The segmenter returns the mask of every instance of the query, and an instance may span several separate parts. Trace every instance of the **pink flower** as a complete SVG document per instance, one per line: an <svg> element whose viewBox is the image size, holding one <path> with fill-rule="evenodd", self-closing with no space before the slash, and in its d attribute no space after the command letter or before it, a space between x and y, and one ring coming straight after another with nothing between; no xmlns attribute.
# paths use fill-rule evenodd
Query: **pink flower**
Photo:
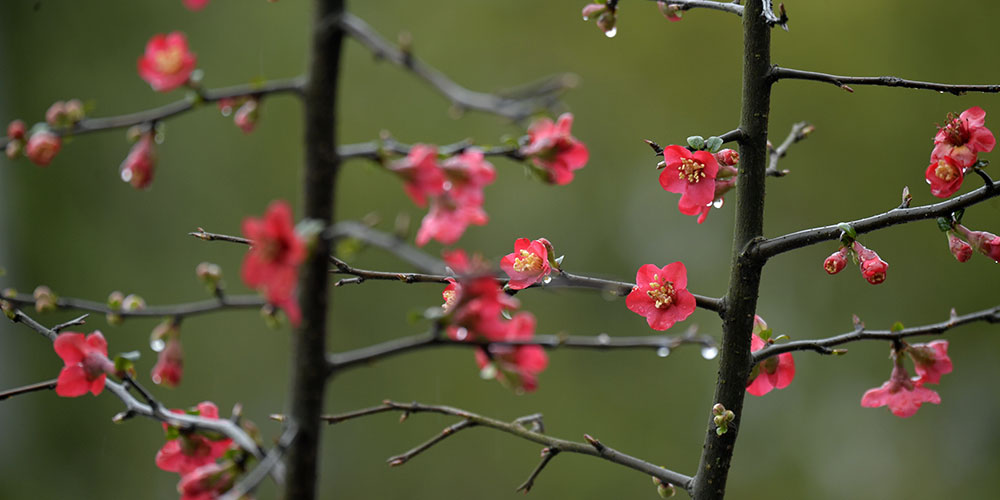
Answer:
<svg viewBox="0 0 1000 500"><path fill-rule="evenodd" d="M1000 262L1000 236L984 231L967 231L966 236L971 245L994 261Z"/></svg>
<svg viewBox="0 0 1000 500"><path fill-rule="evenodd" d="M153 179L155 171L156 159L153 135L151 131L142 135L132 148L127 156L123 161L120 167L120 175L123 181L130 183L135 189L146 189L151 183Z"/></svg>
<svg viewBox="0 0 1000 500"><path fill-rule="evenodd" d="M965 262L969 260L973 253L973 248L968 243L961 239L953 232L949 230L948 235L949 249L958 262Z"/></svg>
<svg viewBox="0 0 1000 500"><path fill-rule="evenodd" d="M476 339L501 340L507 335L507 328L501 318L501 311L515 309L519 306L517 300L503 292L494 278L490 276L464 277L453 290L452 303L446 310L452 311L452 319L448 331L450 337L456 340L471 340ZM449 300L446 294L446 307Z"/></svg>
<svg viewBox="0 0 1000 500"><path fill-rule="evenodd" d="M232 488L235 481L232 464L225 465L212 462L191 471L182 475L177 487L178 492L182 494L181 500L212 500L216 498L222 493Z"/></svg>
<svg viewBox="0 0 1000 500"><path fill-rule="evenodd" d="M211 440L197 432L187 433L181 433L179 437L167 441L156 454L155 461L157 466L164 471L175 472L184 475L207 464L214 464L215 460L223 455L232 443L232 439ZM218 419L218 408L214 403L206 401L197 404L197 413L200 417L213 420ZM185 410L173 409L172 413L185 414ZM164 430L170 429L168 425L163 423Z"/></svg>
<svg viewBox="0 0 1000 500"><path fill-rule="evenodd" d="M964 177L963 169L957 165L956 161L946 156L932 162L927 169L925 173L925 177L933 195L940 198L947 198L959 190L963 181Z"/></svg>
<svg viewBox="0 0 1000 500"><path fill-rule="evenodd" d="M863 246L859 242L855 241L853 247L860 261L860 267L863 277L870 283L874 285L882 283L886 278L888 264L879 257L877 253Z"/></svg>
<svg viewBox="0 0 1000 500"><path fill-rule="evenodd" d="M23 140L25 136L26 132L26 124L21 120L13 120L8 126L7 131L7 135L9 139L14 140L20 139Z"/></svg>
<svg viewBox="0 0 1000 500"><path fill-rule="evenodd" d="M415 240L418 246L423 246L432 239L436 240L445 245L453 244L459 240L469 225L486 225L489 219L488 215L481 207L472 205L460 205L447 197L436 197L432 202L428 214L423 218Z"/></svg>
<svg viewBox="0 0 1000 500"><path fill-rule="evenodd" d="M297 281L297 268L305 256L305 245L294 230L290 206L285 201L276 201L271 203L262 219L248 217L243 220L243 235L252 241L251 248L244 259L241 272L244 282L249 286L263 291L270 302L280 307L284 310L293 326L297 326L301 315L298 304L293 296Z"/></svg>
<svg viewBox="0 0 1000 500"><path fill-rule="evenodd" d="M183 370L183 352L178 334L168 335L164 349L159 352L157 361L151 373L151 378L154 383L171 387L176 387L181 381Z"/></svg>
<svg viewBox="0 0 1000 500"><path fill-rule="evenodd" d="M554 124L549 118L542 118L533 122L528 129L529 143L520 149L520 154L531 159L535 165L544 170L548 182L560 185L570 184L574 176L573 171L583 168L589 159L589 153L585 145L570 134L573 119L573 115L569 113L563 113Z"/></svg>
<svg viewBox="0 0 1000 500"><path fill-rule="evenodd" d="M167 92L183 85L187 82L196 65L196 56L189 51L186 36L180 32L173 32L167 35L157 34L150 39L146 46L144 55L138 59L137 66L140 77L151 85L152 89L159 92Z"/></svg>
<svg viewBox="0 0 1000 500"><path fill-rule="evenodd" d="M849 251L847 247L843 247L826 258L823 265L825 271L831 275L838 273L846 267L847 263L847 259L846 257Z"/></svg>
<svg viewBox="0 0 1000 500"><path fill-rule="evenodd" d="M978 152L991 152L995 145L995 138L990 130L984 126L985 111L977 106L966 110L957 117L952 114L948 114L948 123L940 128L934 139L935 145L931 155L931 161L935 163L944 158L950 157L957 166L964 169L973 165L976 161Z"/></svg>
<svg viewBox="0 0 1000 500"><path fill-rule="evenodd" d="M485 160L483 152L476 148L469 148L458 155L447 158L441 165L447 181L444 185L448 194L458 205L475 206L482 206L484 197L483 188L495 181L495 171L493 165Z"/></svg>
<svg viewBox="0 0 1000 500"><path fill-rule="evenodd" d="M437 147L420 144L415 144L411 149L407 157L393 163L388 169L403 177L405 183L404 188L415 204L421 207L425 206L427 197L441 194L444 190L445 179L444 174L437 161Z"/></svg>
<svg viewBox="0 0 1000 500"><path fill-rule="evenodd" d="M627 309L646 317L647 322L652 329L661 331L670 328L675 322L683 320L692 314L696 307L696 299L686 288L687 282L686 269L682 262L675 262L660 268L651 264L642 265L637 272L636 285L626 299Z"/></svg>
<svg viewBox="0 0 1000 500"><path fill-rule="evenodd" d="M238 108L234 116L234 123L246 134L251 133L256 126L259 117L258 104L258 99L252 98L246 101L243 105Z"/></svg>
<svg viewBox="0 0 1000 500"><path fill-rule="evenodd" d="M795 364L791 353L783 353L776 356L769 357L757 365L753 371L746 387L747 392L756 396L762 396L774 389L782 389L788 386L794 378L795 372ZM760 316L755 316L753 331L751 338L751 353L770 345L771 341L764 341L758 334L768 328L765 322Z"/></svg>
<svg viewBox="0 0 1000 500"><path fill-rule="evenodd" d="M100 331L95 331L86 337L81 333L67 332L59 334L54 342L54 350L64 362L64 366L60 372L57 380L56 393L63 397L78 397L90 392L95 396L101 393L105 385L107 373L114 371L114 366L107 356L107 343Z"/></svg>
<svg viewBox="0 0 1000 500"><path fill-rule="evenodd" d="M671 145L663 149L664 160L662 164L664 168L659 177L660 184L665 191L682 194L678 204L679 211L686 215L693 215L701 213L703 208L714 200L716 187L715 179L719 170L719 166L714 156L706 151L697 151L692 153L685 148L677 145Z"/></svg>
<svg viewBox="0 0 1000 500"><path fill-rule="evenodd" d="M61 137L46 129L32 134L28 141L25 149L25 153L29 160L39 166L47 166L59 151L61 147Z"/></svg>
<svg viewBox="0 0 1000 500"><path fill-rule="evenodd" d="M516 290L520 290L540 281L551 272L546 245L547 241L543 239L533 241L526 238L520 238L515 241L514 252L503 257L500 262L500 268L510 277L509 288Z"/></svg>
<svg viewBox="0 0 1000 500"><path fill-rule="evenodd" d="M492 363L496 370L495 378L505 385L529 392L534 391L537 387L537 374L543 371L547 367L548 361L547 355L539 345L507 345L489 344L488 353L481 349L476 350L476 361L481 371ZM516 314L507 324L506 334L501 338L491 340L508 341L521 341L531 339L535 329L535 319L533 315L526 312Z"/></svg>
<svg viewBox="0 0 1000 500"><path fill-rule="evenodd" d="M182 0L185 7L192 11L198 11L206 7L210 0Z"/></svg>
<svg viewBox="0 0 1000 500"><path fill-rule="evenodd" d="M913 344L908 347L907 351L914 363L914 367L916 372L919 377L918 381L923 384L938 384L942 375L952 372L953 368L952 362L947 354L948 341L944 340L937 340L926 344Z"/></svg>
<svg viewBox="0 0 1000 500"><path fill-rule="evenodd" d="M904 418L914 415L923 403L940 404L940 396L934 391L923 387L923 382L919 379L915 381L910 379L909 374L902 365L901 360L896 360L890 379L878 388L868 390L863 396L861 402L862 407L872 408L887 406L894 415Z"/></svg>

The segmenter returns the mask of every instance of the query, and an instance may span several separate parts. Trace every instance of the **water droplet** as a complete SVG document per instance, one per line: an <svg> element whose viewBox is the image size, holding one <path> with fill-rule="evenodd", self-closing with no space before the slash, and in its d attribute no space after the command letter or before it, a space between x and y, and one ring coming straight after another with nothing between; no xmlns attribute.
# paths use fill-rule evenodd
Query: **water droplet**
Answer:
<svg viewBox="0 0 1000 500"><path fill-rule="evenodd" d="M721 208L724 204L724 199L720 198L718 199L713 201L712 206L717 209Z"/></svg>
<svg viewBox="0 0 1000 500"><path fill-rule="evenodd" d="M468 336L468 330L465 328L460 328L456 331L455 335L457 340L462 341L466 340Z"/></svg>
<svg viewBox="0 0 1000 500"><path fill-rule="evenodd" d="M550 283L551 283L552 279L551 276L547 276L543 279L542 283L546 285Z"/></svg>
<svg viewBox="0 0 1000 500"><path fill-rule="evenodd" d="M488 380L496 377L497 373L497 366L493 363L489 363L481 369L480 374L481 378Z"/></svg>
<svg viewBox="0 0 1000 500"><path fill-rule="evenodd" d="M605 345L609 344L611 339L609 335L605 333L602 333L597 336L597 340L599 344Z"/></svg>
<svg viewBox="0 0 1000 500"><path fill-rule="evenodd" d="M701 349L701 354L703 358L707 360L711 360L715 358L718 354L718 348L714 346L706 346Z"/></svg>
<svg viewBox="0 0 1000 500"><path fill-rule="evenodd" d="M589 16L583 16L583 18L581 18L585 21L589 21L590 20Z"/></svg>
<svg viewBox="0 0 1000 500"><path fill-rule="evenodd" d="M121 179L125 182L130 182L131 179L133 175L132 169L122 169L120 173Z"/></svg>
<svg viewBox="0 0 1000 500"><path fill-rule="evenodd" d="M609 38L612 38L616 36L617 32L617 27L614 27L609 30L605 32L605 36Z"/></svg>
<svg viewBox="0 0 1000 500"><path fill-rule="evenodd" d="M659 348L658 348L656 352L657 356L663 358L668 357L671 351L669 347L664 346Z"/></svg>
<svg viewBox="0 0 1000 500"><path fill-rule="evenodd" d="M165 341L161 338L157 338L150 341L150 345L151 349L155 352L162 352L165 347Z"/></svg>
<svg viewBox="0 0 1000 500"><path fill-rule="evenodd" d="M443 184L443 189L447 191L448 190L452 189L453 184L449 181L445 181Z"/></svg>

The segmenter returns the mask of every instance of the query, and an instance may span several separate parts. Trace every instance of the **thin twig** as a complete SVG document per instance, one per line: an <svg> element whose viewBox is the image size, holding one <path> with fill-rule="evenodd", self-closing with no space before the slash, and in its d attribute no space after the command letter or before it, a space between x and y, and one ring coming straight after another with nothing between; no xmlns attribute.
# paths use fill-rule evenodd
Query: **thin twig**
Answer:
<svg viewBox="0 0 1000 500"><path fill-rule="evenodd" d="M855 229L858 234L866 233L900 224L946 216L960 209L968 207L1000 195L1000 180L988 186L984 186L963 195L939 203L911 208L895 208L884 213L846 223ZM777 237L758 240L750 243L745 250L746 256L765 260L782 253L824 241L839 239L842 229L838 224L803 230Z"/></svg>
<svg viewBox="0 0 1000 500"><path fill-rule="evenodd" d="M849 85L867 85L932 90L942 93L946 92L955 95L962 95L968 92L1000 93L1000 85L964 85L948 84L908 80L892 76L861 77L845 76L808 71L798 70L773 66L769 76L775 81L786 79L813 80L832 84L850 92L855 91Z"/></svg>
<svg viewBox="0 0 1000 500"><path fill-rule="evenodd" d="M226 296L223 300L211 299L201 301L159 306L147 306L136 310L113 309L104 303L69 297L58 297L55 303L56 308L60 309L89 311L98 313L119 315L124 318L131 317L169 317L180 318L197 315L219 310L234 309L259 308L267 303L265 299L256 295L241 295L239 296ZM32 295L22 294L17 294L12 296L0 298L11 303L21 305L33 305L36 299ZM86 315L58 326L54 330L73 325L83 324L82 320Z"/></svg>
<svg viewBox="0 0 1000 500"><path fill-rule="evenodd" d="M467 419L460 421L445 428L441 432L425 442L404 453L388 458L387 462L390 466L394 467L402 465L414 457L425 451L434 445L447 438L464 429L476 426L477 424Z"/></svg>
<svg viewBox="0 0 1000 500"><path fill-rule="evenodd" d="M862 340L874 340L893 341L912 336L941 334L955 327L975 322L1000 323L1000 305L992 308L960 316L952 316L949 320L933 324L916 327L906 328L897 331L887 330L869 330L860 325L850 332L824 339L795 341L779 344L775 344L753 353L753 362L757 363L772 356L793 351L810 350L825 354L835 354L831 347Z"/></svg>
<svg viewBox="0 0 1000 500"><path fill-rule="evenodd" d="M431 85L452 102L453 106L461 110L469 109L496 114L517 121L530 116L538 111L554 107L563 91L576 85L578 79L575 75L567 74L556 75L532 85L517 90L518 96L514 97L473 91L457 84L444 74L415 57L408 48L402 49L395 46L380 36L374 29L361 19L348 13L343 13L337 20L344 31L371 51L377 57L385 59L410 71Z"/></svg>
<svg viewBox="0 0 1000 500"><path fill-rule="evenodd" d="M790 170L779 170L777 167L779 160L786 156L789 149L792 145L806 138L809 132L806 131L812 126L807 122L802 121L794 124L789 134L781 144L770 152L769 160L769 164L765 172L766 176L781 177L788 174Z"/></svg>
<svg viewBox="0 0 1000 500"><path fill-rule="evenodd" d="M282 457L297 435L298 427L292 422L287 422L285 430L278 441L253 470L248 473L228 491L217 500L238 500L253 492L262 481L276 467L280 466Z"/></svg>
<svg viewBox="0 0 1000 500"><path fill-rule="evenodd" d="M327 230L325 235L335 241L346 238L353 238L391 253L423 272L434 274L443 274L447 272L447 265L441 260L427 254L409 244L405 241L393 235L378 230L356 221L341 221L336 223Z"/></svg>
<svg viewBox="0 0 1000 500"><path fill-rule="evenodd" d="M515 422L505 422L448 406L428 405L417 403L403 403L386 400L382 405L339 415L326 415L320 418L329 423L337 423L352 419L380 413L397 411L406 414L428 412L456 416L477 426L490 428L564 452L575 453L597 457L639 471L646 475L656 477L664 481L677 485L686 490L690 489L692 478L688 476L622 453L603 444L597 445L563 440L530 430Z"/></svg>
<svg viewBox="0 0 1000 500"><path fill-rule="evenodd" d="M52 330L58 333L64 329L73 326L78 326L86 324L85 320L90 314L85 314L78 317L63 323L57 325L51 328Z"/></svg>
<svg viewBox="0 0 1000 500"><path fill-rule="evenodd" d="M386 154L407 155L414 145L400 142L389 137L369 142L343 145L338 147L338 156L342 159L353 159L358 158L370 160L381 164L386 158ZM486 157L504 157L521 162L526 158L519 152L519 148L514 146L497 146L493 147L478 147ZM459 142L438 146L438 154L451 155L459 154L476 145L468 140L464 140Z"/></svg>
<svg viewBox="0 0 1000 500"><path fill-rule="evenodd" d="M520 485L516 488L515 492L522 492L525 494L529 493L534 484L535 480L545 467L560 451L558 448L552 447L547 447L542 449L542 457L540 462L530 474L528 478Z"/></svg>
<svg viewBox="0 0 1000 500"><path fill-rule="evenodd" d="M1 392L0 393L0 401L19 395L38 391L55 389L57 383L57 379L53 379L47 381L20 387Z"/></svg>
<svg viewBox="0 0 1000 500"><path fill-rule="evenodd" d="M697 8L702 8L716 10L731 13L742 17L744 6L733 3L704 0L670 0L666 3L679 6L681 10L689 10Z"/></svg>

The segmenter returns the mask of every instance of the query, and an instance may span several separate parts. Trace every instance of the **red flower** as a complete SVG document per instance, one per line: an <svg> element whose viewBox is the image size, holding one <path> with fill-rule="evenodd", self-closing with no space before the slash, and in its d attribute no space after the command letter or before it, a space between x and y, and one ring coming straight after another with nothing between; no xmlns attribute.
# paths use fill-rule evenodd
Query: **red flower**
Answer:
<svg viewBox="0 0 1000 500"><path fill-rule="evenodd" d="M973 248L968 243L961 239L953 232L949 230L948 235L949 249L955 258L960 262L965 262L969 260L973 253Z"/></svg>
<svg viewBox="0 0 1000 500"><path fill-rule="evenodd" d="M66 332L59 334L54 342L54 350L65 363L57 379L56 393L63 397L77 397L90 392L94 395L100 394L105 386L106 374L114 371L114 366L107 356L107 343L100 331L95 331L86 337L81 333Z"/></svg>
<svg viewBox="0 0 1000 500"><path fill-rule="evenodd" d="M490 344L488 348L488 353L481 349L476 349L476 361L479 366L480 370L485 370L491 363L496 370L494 377L505 385L529 392L534 391L537 387L537 374L541 372L547 367L548 361L547 355L539 345L516 345L518 346ZM507 328L504 338L492 340L515 341L531 339L535 329L535 319L533 315L522 311L506 324Z"/></svg>
<svg viewBox="0 0 1000 500"><path fill-rule="evenodd" d="M686 215L693 215L701 213L703 208L715 199L715 181L719 168L716 158L710 153L706 151L697 151L692 153L685 148L677 145L670 145L663 150L664 161L661 165L665 168L659 177L660 184L665 191L682 194L678 207L680 212Z"/></svg>
<svg viewBox="0 0 1000 500"><path fill-rule="evenodd" d="M433 239L449 246L460 239L468 225L485 225L489 219L488 214L479 206L458 204L448 196L440 196L433 199L428 213L423 219L416 236L416 244L421 247Z"/></svg>
<svg viewBox="0 0 1000 500"><path fill-rule="evenodd" d="M931 155L931 161L936 163L940 159L950 157L959 168L966 168L972 166L976 161L978 152L991 152L995 145L995 138L990 130L984 126L985 111L977 106L966 110L957 117L949 113L947 124L940 128L934 139L935 145Z"/></svg>
<svg viewBox="0 0 1000 500"><path fill-rule="evenodd" d="M849 251L847 247L842 246L840 249L829 256L825 260L823 266L826 272L831 275L838 273L846 267L847 263L847 259L846 257Z"/></svg>
<svg viewBox="0 0 1000 500"><path fill-rule="evenodd" d="M495 278L488 276L475 277L463 278L453 290L455 294L452 299L451 306L447 306L449 298L445 295L447 310L453 310L453 317L448 330L449 336L456 340L471 340L475 338L490 340L501 340L507 335L507 328L501 318L501 311L517 309L518 301L502 291Z"/></svg>
<svg viewBox="0 0 1000 500"><path fill-rule="evenodd" d="M647 322L652 329L661 331L670 328L675 322L683 320L692 314L696 307L695 297L686 289L687 282L686 269L682 262L675 262L660 268L651 264L642 265L637 272L636 285L626 299L626 304L629 310L646 317Z"/></svg>
<svg viewBox="0 0 1000 500"><path fill-rule="evenodd" d="M437 147L420 144L416 144L411 149L407 157L393 163L389 169L402 177L405 182L404 188L415 204L421 207L425 206L427 197L443 193L445 180L443 172L437 161Z"/></svg>
<svg viewBox="0 0 1000 500"><path fill-rule="evenodd" d="M783 353L766 359L757 365L746 387L747 392L756 396L762 396L774 389L782 389L788 386L794 378L795 372L794 360L791 353ZM765 322L760 316L755 316L753 332L751 338L751 352L758 351L769 345L770 341L765 341L759 336L760 332L768 328Z"/></svg>
<svg viewBox="0 0 1000 500"><path fill-rule="evenodd" d="M863 246L859 242L855 241L853 247L860 261L860 267L863 277L870 283L874 285L882 283L886 278L888 264L879 257L877 253Z"/></svg>
<svg viewBox="0 0 1000 500"><path fill-rule="evenodd" d="M514 252L503 257L500 262L500 268L510 277L509 288L516 290L520 290L540 281L552 271L548 259L548 254L544 239L532 241L526 238L520 238L515 241Z"/></svg>
<svg viewBox="0 0 1000 500"><path fill-rule="evenodd" d="M28 141L25 149L25 153L29 160L40 166L47 166L59 151L61 147L61 138L57 135L48 130L41 130L31 135Z"/></svg>
<svg viewBox="0 0 1000 500"><path fill-rule="evenodd" d="M146 46L144 55L138 59L137 66L140 77L151 85L152 89L159 92L167 92L183 85L187 82L196 65L196 56L189 51L186 36L180 32L173 32L167 35L157 34L150 39Z"/></svg>
<svg viewBox="0 0 1000 500"><path fill-rule="evenodd" d="M26 124L21 120L13 120L8 126L7 130L7 134L8 138L12 140L19 139L24 139L26 132Z"/></svg>
<svg viewBox="0 0 1000 500"><path fill-rule="evenodd" d="M1000 236L984 231L967 231L966 236L970 244L978 250L990 258L995 261L1000 262Z"/></svg>
<svg viewBox="0 0 1000 500"><path fill-rule="evenodd" d="M589 153L585 145L570 134L573 119L573 115L569 113L563 113L554 124L549 118L542 118L533 122L528 129L529 143L520 149L520 155L531 158L535 165L543 169L548 182L560 185L570 184L574 176L573 171L584 167L589 158Z"/></svg>
<svg viewBox="0 0 1000 500"><path fill-rule="evenodd" d="M155 459L156 465L164 471L175 472L184 475L207 464L214 464L215 460L223 455L232 443L231 439L210 440L203 435L195 433L182 434L176 439L168 440L157 453ZM213 420L218 419L218 407L213 403L206 401L197 404L197 413L200 417ZM172 413L185 414L185 410L173 409ZM164 430L169 428L167 424L163 424Z"/></svg>
<svg viewBox="0 0 1000 500"><path fill-rule="evenodd" d="M164 349L158 353L158 360L152 371L151 376L153 382L171 387L176 387L181 381L183 369L183 354L179 337L176 335L168 335Z"/></svg>
<svg viewBox="0 0 1000 500"><path fill-rule="evenodd" d="M919 379L911 380L909 374L902 365L901 360L896 360L890 379L880 387L868 390L863 396L861 402L862 407L874 408L883 406L887 406L894 415L905 418L914 415L923 403L940 404L940 396L934 391L923 387L923 382Z"/></svg>
<svg viewBox="0 0 1000 500"><path fill-rule="evenodd" d="M952 372L953 368L952 362L947 354L948 341L944 340L937 340L926 344L914 344L909 346L907 350L913 361L915 370L919 377L918 382L925 384L935 384L939 383L941 376L948 373Z"/></svg>
<svg viewBox="0 0 1000 500"><path fill-rule="evenodd" d="M945 156L932 162L927 169L925 173L925 177L933 195L940 198L947 198L959 190L964 178L963 170L952 157Z"/></svg>
<svg viewBox="0 0 1000 500"><path fill-rule="evenodd" d="M156 159L154 145L153 135L151 132L142 135L141 137L132 148L120 167L120 175L123 181L130 183L135 189L146 189L151 183L154 176Z"/></svg>
<svg viewBox="0 0 1000 500"><path fill-rule="evenodd" d="M459 205L474 206L481 206L483 202L483 188L495 181L495 170L491 163L485 161L483 152L476 148L469 148L460 154L445 159L441 166L448 181L444 184L448 195Z"/></svg>
<svg viewBox="0 0 1000 500"><path fill-rule="evenodd" d="M252 245L243 262L242 269L242 278L247 285L263 291L269 301L284 310L293 326L298 326L301 314L293 295L297 282L297 267L305 257L305 245L295 232L290 208L285 201L276 201L271 203L262 219L248 217L243 220L243 235L252 241Z"/></svg>
<svg viewBox="0 0 1000 500"><path fill-rule="evenodd" d="M209 2L209 0L182 0L185 7L192 11L198 11L204 8Z"/></svg>
<svg viewBox="0 0 1000 500"><path fill-rule="evenodd" d="M235 480L231 464L224 465L212 462L182 475L177 487L178 492L182 494L181 500L211 500L216 498L222 493L232 488Z"/></svg>

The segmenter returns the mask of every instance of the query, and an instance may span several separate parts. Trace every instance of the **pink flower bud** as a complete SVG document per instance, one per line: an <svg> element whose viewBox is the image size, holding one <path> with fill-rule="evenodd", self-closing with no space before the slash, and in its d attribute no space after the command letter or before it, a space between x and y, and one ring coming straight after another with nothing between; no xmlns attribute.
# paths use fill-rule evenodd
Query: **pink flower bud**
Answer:
<svg viewBox="0 0 1000 500"><path fill-rule="evenodd" d="M986 255L990 258L1000 263L1000 236L984 231L969 231L966 236L969 240L969 243L979 251Z"/></svg>
<svg viewBox="0 0 1000 500"><path fill-rule="evenodd" d="M880 284L885 280L888 266L886 262L879 257L877 253L863 246L855 240L854 245L854 249L857 253L860 261L860 268L863 276L870 284Z"/></svg>
<svg viewBox="0 0 1000 500"><path fill-rule="evenodd" d="M676 4L669 4L666 2L661 0L657 2L658 8L665 18L673 22L680 21L682 17L682 13L681 6Z"/></svg>
<svg viewBox="0 0 1000 500"><path fill-rule="evenodd" d="M45 116L48 124L54 127L65 125L67 120L67 115L64 101L56 101L47 109Z"/></svg>
<svg viewBox="0 0 1000 500"><path fill-rule="evenodd" d="M198 11L204 8L209 2L209 0L183 0L183 3L186 8L192 11Z"/></svg>
<svg viewBox="0 0 1000 500"><path fill-rule="evenodd" d="M14 160L20 157L23 152L24 148L24 141L22 140L15 139L8 142L5 148L5 153L9 160Z"/></svg>
<svg viewBox="0 0 1000 500"><path fill-rule="evenodd" d="M258 109L258 101L255 99L248 99L236 112L234 116L234 123L246 133L248 134L253 131L257 123L259 114Z"/></svg>
<svg viewBox="0 0 1000 500"><path fill-rule="evenodd" d="M971 257L974 249L967 243L961 239L953 232L949 231L948 234L949 249L955 258L960 262L967 262Z"/></svg>
<svg viewBox="0 0 1000 500"><path fill-rule="evenodd" d="M846 258L848 251L847 247L841 247L840 249L829 256L825 260L823 266L826 272L831 275L836 274L843 270L847 264L847 258Z"/></svg>
<svg viewBox="0 0 1000 500"><path fill-rule="evenodd" d="M181 381L183 370L183 352L178 334L172 335L167 335L166 344L164 348L158 355L158 360L152 371L151 376L152 381L157 384L169 387L176 387Z"/></svg>
<svg viewBox="0 0 1000 500"><path fill-rule="evenodd" d="M610 38L615 36L616 32L616 15L611 12L605 12L599 16L596 23L599 28Z"/></svg>
<svg viewBox="0 0 1000 500"><path fill-rule="evenodd" d="M7 132L7 137L13 140L16 139L24 139L26 131L26 127L25 123L21 120L14 120L8 125Z"/></svg>
<svg viewBox="0 0 1000 500"><path fill-rule="evenodd" d="M736 166L739 162L739 153L732 149L727 148L715 153L715 157L720 165L731 166Z"/></svg>
<svg viewBox="0 0 1000 500"><path fill-rule="evenodd" d="M42 130L33 134L27 142L26 151L26 156L35 164L41 166L47 166L59 151L61 147L61 140L59 136L48 130Z"/></svg>
<svg viewBox="0 0 1000 500"><path fill-rule="evenodd" d="M130 183L135 189L144 189L148 187L153 179L155 168L155 155L153 139L153 134L150 132L143 135L139 140L132 148L129 153L120 166L120 175L123 181Z"/></svg>
<svg viewBox="0 0 1000 500"><path fill-rule="evenodd" d="M606 4L601 3L587 4L582 10L582 16L584 21L587 21L596 16L605 12L607 8Z"/></svg>
<svg viewBox="0 0 1000 500"><path fill-rule="evenodd" d="M64 104L64 111L67 122L71 125L77 123L85 118L85 112L83 104L79 99L71 99Z"/></svg>

